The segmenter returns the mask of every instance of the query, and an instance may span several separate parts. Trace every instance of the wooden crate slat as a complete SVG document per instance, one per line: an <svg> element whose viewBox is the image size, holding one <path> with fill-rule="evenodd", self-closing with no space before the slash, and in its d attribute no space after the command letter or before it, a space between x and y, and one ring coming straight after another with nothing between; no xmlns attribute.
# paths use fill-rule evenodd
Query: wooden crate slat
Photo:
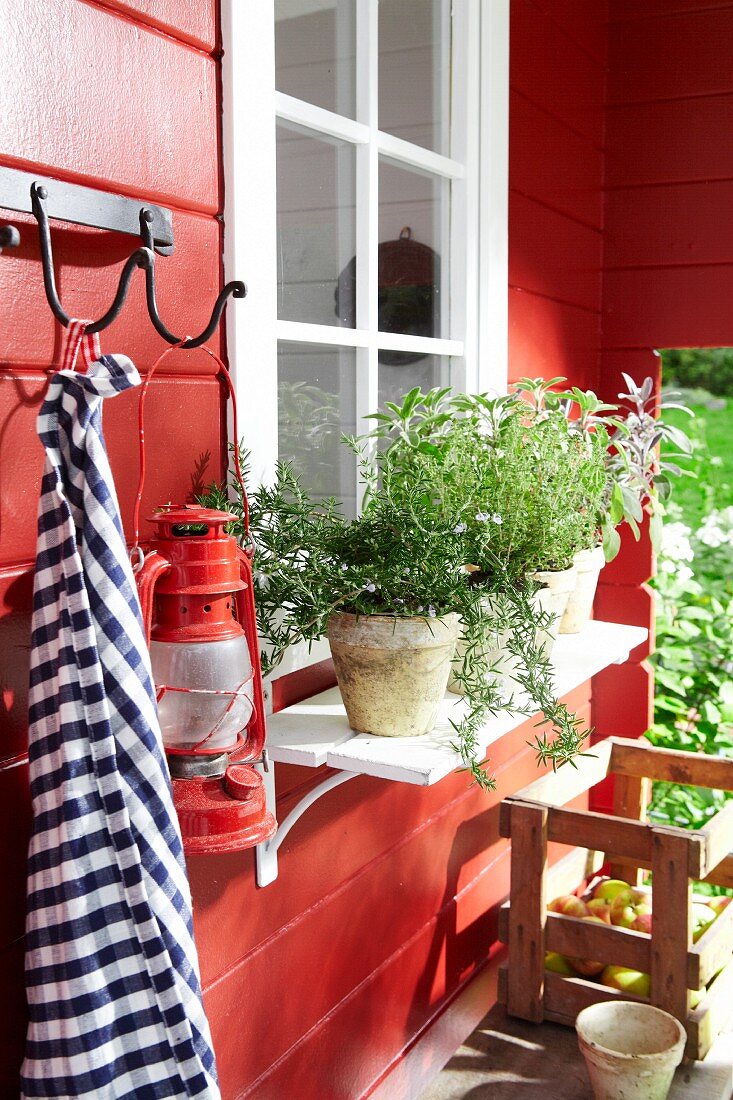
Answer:
<svg viewBox="0 0 733 1100"><path fill-rule="evenodd" d="M650 973L651 947L650 937L642 933L549 912L545 935L547 949L571 957L601 961L613 959L615 964L632 968L645 973Z"/></svg>
<svg viewBox="0 0 733 1100"><path fill-rule="evenodd" d="M676 750L671 750L620 738L612 738L610 770L617 774L651 778L679 784L733 791L733 760Z"/></svg>
<svg viewBox="0 0 733 1100"><path fill-rule="evenodd" d="M647 817L647 808L651 793L651 783L648 778L635 776L616 775L614 781L613 814L618 817L641 821L645 821ZM641 879L641 871L638 862L621 858L610 861L610 877L627 881L633 885L638 885Z"/></svg>
<svg viewBox="0 0 733 1100"><path fill-rule="evenodd" d="M726 804L700 831L704 838L705 854L705 862L704 875L713 869L729 854L731 837L733 833L733 801Z"/></svg>
<svg viewBox="0 0 733 1100"><path fill-rule="evenodd" d="M548 822L548 840L571 845L578 844L586 848L601 846L603 851L631 857L636 860L649 862L651 858L651 831L645 823L615 818L609 815L595 812L566 810L559 807L550 807Z"/></svg>
<svg viewBox="0 0 733 1100"><path fill-rule="evenodd" d="M729 889L733 889L733 852L731 852L711 871L704 877L704 881L710 884L720 886Z"/></svg>
<svg viewBox="0 0 733 1100"><path fill-rule="evenodd" d="M720 1031L725 1027L733 1015L733 959L711 984L705 997L696 1009L690 1014L688 1022L688 1042L686 1048L686 1056L697 1059L705 1057Z"/></svg>
<svg viewBox="0 0 733 1100"><path fill-rule="evenodd" d="M687 982L687 958L691 940L691 886L688 874L687 861L688 852L685 839L661 828L652 830L653 843L652 870L655 899L651 959L651 996L654 1004L673 1015L684 1024L689 1013L689 992Z"/></svg>
<svg viewBox="0 0 733 1100"><path fill-rule="evenodd" d="M580 978L568 978L552 972L546 972L544 999L545 1014L549 1017L549 1013L560 1013L574 1020L579 1012L590 1005L614 999L638 1001L648 1003L645 999L629 994Z"/></svg>
<svg viewBox="0 0 733 1100"><path fill-rule="evenodd" d="M611 752L610 738L587 749L590 755L577 758L574 766L566 764L555 772L550 772L531 783L513 796L516 800L527 801L537 801L552 805L562 805L571 801L588 790L606 776Z"/></svg>
<svg viewBox="0 0 733 1100"><path fill-rule="evenodd" d="M709 927L697 943L691 947L688 958L688 984L690 989L698 989L707 984L710 980L733 955L733 904L730 904Z"/></svg>
<svg viewBox="0 0 733 1100"><path fill-rule="evenodd" d="M514 1016L540 1023L543 1018L542 1004L544 983L544 937L546 917L547 828L548 808L513 801L511 807L511 881L512 903L509 916L509 955L507 1009Z"/></svg>

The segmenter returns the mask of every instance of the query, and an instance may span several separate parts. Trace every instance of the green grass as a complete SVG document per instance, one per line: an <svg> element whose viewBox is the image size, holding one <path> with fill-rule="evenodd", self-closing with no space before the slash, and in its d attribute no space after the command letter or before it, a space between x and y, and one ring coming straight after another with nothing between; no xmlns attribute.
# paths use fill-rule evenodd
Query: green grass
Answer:
<svg viewBox="0 0 733 1100"><path fill-rule="evenodd" d="M695 415L694 421L677 409L664 412L665 419L687 432L696 443L696 454L693 462L684 464L696 468L697 478L684 476L676 480L673 486L672 501L682 509L682 520L694 529L698 527L703 516L714 507L722 508L733 504L733 398L729 398L727 408L720 410L712 410L700 405L690 407Z"/></svg>

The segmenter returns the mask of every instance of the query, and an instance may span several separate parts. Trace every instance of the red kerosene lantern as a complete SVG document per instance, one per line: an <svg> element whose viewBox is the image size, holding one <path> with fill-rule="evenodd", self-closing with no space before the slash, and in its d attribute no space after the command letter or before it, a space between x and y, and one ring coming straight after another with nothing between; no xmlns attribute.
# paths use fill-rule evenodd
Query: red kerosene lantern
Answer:
<svg viewBox="0 0 733 1100"><path fill-rule="evenodd" d="M150 649L160 723L173 783L173 794L187 854L227 852L251 847L272 836L277 824L266 806L262 777L251 764L262 759L265 740L265 714L250 560L224 528L236 517L228 513L190 505L170 506L148 518L158 528L136 577Z"/></svg>

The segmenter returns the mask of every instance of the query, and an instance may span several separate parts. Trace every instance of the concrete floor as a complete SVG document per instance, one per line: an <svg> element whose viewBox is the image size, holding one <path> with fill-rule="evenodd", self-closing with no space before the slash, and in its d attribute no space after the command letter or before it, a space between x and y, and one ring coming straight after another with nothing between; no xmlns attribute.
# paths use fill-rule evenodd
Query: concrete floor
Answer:
<svg viewBox="0 0 733 1100"><path fill-rule="evenodd" d="M420 1096L419 1100L559 1100L593 1100L589 1082L574 1030L550 1023L535 1025L507 1017L503 1007L497 1005L485 1018L432 1083ZM733 1095L733 1031L721 1036L705 1060L679 1069L667 1100L729 1100Z"/></svg>

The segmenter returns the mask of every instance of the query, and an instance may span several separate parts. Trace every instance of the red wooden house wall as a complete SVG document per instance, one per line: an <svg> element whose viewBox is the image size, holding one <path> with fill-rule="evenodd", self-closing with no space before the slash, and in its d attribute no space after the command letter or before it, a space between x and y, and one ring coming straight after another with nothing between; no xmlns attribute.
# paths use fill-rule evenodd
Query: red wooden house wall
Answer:
<svg viewBox="0 0 733 1100"><path fill-rule="evenodd" d="M264 891L255 889L252 853L191 860L190 868L205 994L226 1098L405 1097L480 1017L494 995L496 907L508 890L507 850L498 837L498 801L527 781L535 769L524 728L504 738L492 753L499 791L488 799L458 775L423 790L362 777L328 795L298 823L282 848L279 880ZM512 0L511 40L510 259L510 375L563 375L579 385L615 387L618 370L646 371L655 344L733 343L724 289L731 235L721 216L730 185L726 73L705 54L727 40L733 5L645 0L643 19L630 0L603 0ZM158 261L161 312L173 329L200 328L220 282L221 151L219 137L216 1L184 5L171 0L48 0L30 32L24 0L0 0L6 29L0 72L6 138L0 162L157 201L173 208L177 252ZM0 818L5 873L0 935L0 988L6 1023L0 1034L0 1095L12 1095L23 1038L22 941L28 788L23 764L29 596L40 460L33 419L60 338L44 300L34 234L19 216L23 246L0 257L0 424L0 666L2 676ZM150 502L187 495L190 471L202 451L222 462L221 394L206 355L173 356L151 390ZM99 313L109 302L121 261L134 244L109 234L55 226L62 299L74 314ZM615 707L620 687L633 684L637 700L648 701L648 672L638 663L578 690L571 702L605 731L638 733L639 712ZM136 471L134 423L137 396L119 397L105 424L124 514L128 517ZM618 565L602 595L602 615L648 621L648 557ZM104 336L105 349L128 352L144 371L163 346L148 324L139 285L119 322ZM323 775L285 767L280 773L280 817ZM681 56L675 84L660 59ZM604 110L609 42L608 107Z"/></svg>

